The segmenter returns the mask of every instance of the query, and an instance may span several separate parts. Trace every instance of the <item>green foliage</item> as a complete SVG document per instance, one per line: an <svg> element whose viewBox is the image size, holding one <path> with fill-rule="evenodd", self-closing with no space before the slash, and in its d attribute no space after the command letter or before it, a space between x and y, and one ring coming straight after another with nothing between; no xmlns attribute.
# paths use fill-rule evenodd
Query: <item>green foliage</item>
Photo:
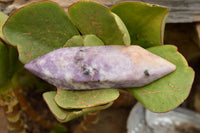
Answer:
<svg viewBox="0 0 200 133"><path fill-rule="evenodd" d="M11 83L10 83L13 76L16 71L22 67L21 63L18 60L18 54L16 49L11 46L4 44L1 40L0 42L0 91L1 89L0 94L3 93L7 92L9 90L8 86L12 88L10 85L7 84L13 84Z"/></svg>
<svg viewBox="0 0 200 133"><path fill-rule="evenodd" d="M130 37L127 30L125 26L121 20L117 15L113 15L113 14L108 8L96 3L89 1L81 1L69 7L69 14L72 21L83 35L89 34L93 34L100 38L104 43L106 45L130 45Z"/></svg>
<svg viewBox="0 0 200 133"><path fill-rule="evenodd" d="M92 35L85 35L84 38L84 46L102 46L105 44L101 41L103 40L100 40L97 36L90 34Z"/></svg>
<svg viewBox="0 0 200 133"><path fill-rule="evenodd" d="M26 63L51 51L59 48L63 46L67 40L71 38L72 36L80 34L78 32L69 19L67 15L62 8L55 3L47 1L42 1L44 2L40 2L29 5L17 11L11 16L10 16L5 25L3 31L9 43L10 43L18 48L19 56L20 60L24 63Z"/></svg>
<svg viewBox="0 0 200 133"><path fill-rule="evenodd" d="M166 45L164 46L160 46L149 48L148 50L153 53L171 62L176 65L176 70L170 74L150 84L143 87L130 89L130 92L136 97L138 101L144 105L145 107L154 112L165 112L173 109L179 105L186 99L189 94L193 82L194 76L194 72L188 65L186 61L182 55L178 52L176 47L170 45Z"/></svg>
<svg viewBox="0 0 200 133"><path fill-rule="evenodd" d="M65 109L80 109L85 108L92 107L96 106L101 105L112 102L113 101L118 98L119 94L118 90L116 89L108 89L94 90L76 91L71 91L60 89L59 90L58 88L57 93L54 99L57 105Z"/></svg>
<svg viewBox="0 0 200 133"><path fill-rule="evenodd" d="M8 54L9 62L9 74L8 72L9 76L10 80L16 71L17 72L20 68L24 67L23 66L19 60L18 59L18 54L17 49L9 45L8 44L9 56Z"/></svg>
<svg viewBox="0 0 200 133"><path fill-rule="evenodd" d="M84 46L83 37L79 35L75 35L77 36L74 36L67 41L64 46L65 47L73 47Z"/></svg>
<svg viewBox="0 0 200 133"><path fill-rule="evenodd" d="M9 65L9 59L8 61L9 50L8 46L6 46L0 39L0 88L2 88L6 83L7 81L8 83L9 76L8 72L10 71L8 69ZM7 20L8 16L1 12L0 13L0 37L3 38L4 38L2 31L2 27L6 20Z"/></svg>
<svg viewBox="0 0 200 133"><path fill-rule="evenodd" d="M164 31L165 25L165 20L167 17L169 10L168 8L162 7L158 5L153 5L145 3L137 2L123 2L125 3L121 3L114 5L111 9L111 11L117 14L122 20L125 24L130 34L131 40L131 44L134 45L139 45L145 48L161 45L163 44Z"/></svg>
<svg viewBox="0 0 200 133"><path fill-rule="evenodd" d="M67 41L64 46L65 47L71 47L86 46L95 46L93 45L97 46L101 46L105 44L95 35L91 34L89 35L79 36L81 35L74 36Z"/></svg>
<svg viewBox="0 0 200 133"><path fill-rule="evenodd" d="M12 87L11 79L14 73L21 67L21 63L18 60L18 54L17 50L13 47L9 45L4 44L4 42L0 40L0 94L3 94L10 90ZM3 38L5 42L6 42L5 38L2 32L2 28L8 17L8 16L1 12L0 13L0 36L2 40Z"/></svg>
<svg viewBox="0 0 200 133"><path fill-rule="evenodd" d="M56 92L52 91L53 92L47 92L43 94L43 97L51 111L60 122L66 122L78 117L79 117L87 113L99 110L105 109L111 106L112 104L112 102L104 105L93 107L81 109L76 109L66 110L62 108L55 103L54 98L56 96Z"/></svg>
<svg viewBox="0 0 200 133"><path fill-rule="evenodd" d="M1 12L0 13L0 28L1 26L0 31L0 38L4 39L5 41L5 38L2 31L2 28L4 24L8 18L9 17L5 14Z"/></svg>

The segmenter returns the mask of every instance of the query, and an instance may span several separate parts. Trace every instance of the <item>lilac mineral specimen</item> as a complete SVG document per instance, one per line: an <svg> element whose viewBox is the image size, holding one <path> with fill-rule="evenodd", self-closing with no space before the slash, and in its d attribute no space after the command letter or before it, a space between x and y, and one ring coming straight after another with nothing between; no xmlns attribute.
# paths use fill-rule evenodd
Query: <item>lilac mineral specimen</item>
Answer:
<svg viewBox="0 0 200 133"><path fill-rule="evenodd" d="M79 47L74 47L62 48L51 52L43 56L36 59L25 65L26 70L27 69L41 78L61 89L74 90L100 89L111 88L120 88L141 87L170 73L176 69L176 66L160 57L151 53L144 49L138 46L120 46L111 45L107 46L101 46Z"/></svg>

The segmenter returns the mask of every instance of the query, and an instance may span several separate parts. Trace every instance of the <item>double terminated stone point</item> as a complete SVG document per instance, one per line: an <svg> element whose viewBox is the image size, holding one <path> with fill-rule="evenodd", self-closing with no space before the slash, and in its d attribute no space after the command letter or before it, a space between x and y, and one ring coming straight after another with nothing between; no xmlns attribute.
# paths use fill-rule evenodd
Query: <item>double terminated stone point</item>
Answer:
<svg viewBox="0 0 200 133"><path fill-rule="evenodd" d="M111 45L107 46L102 46L80 47L74 47L62 48L51 52L43 56L36 59L25 65L26 70L27 69L41 78L61 89L74 90L101 89L110 88L120 88L139 87L143 86L164 76L170 73L176 69L176 66L162 58L149 52L146 50L138 46L120 46Z"/></svg>

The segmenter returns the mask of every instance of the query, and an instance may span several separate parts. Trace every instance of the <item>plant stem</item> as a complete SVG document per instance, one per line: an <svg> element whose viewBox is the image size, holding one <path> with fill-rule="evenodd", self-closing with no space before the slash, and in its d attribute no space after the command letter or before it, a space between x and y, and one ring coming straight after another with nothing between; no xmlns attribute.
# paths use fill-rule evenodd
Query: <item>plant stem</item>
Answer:
<svg viewBox="0 0 200 133"><path fill-rule="evenodd" d="M26 133L24 126L23 118L22 120L21 117L21 112L20 112L18 100L13 90L8 91L6 94L0 96L0 102L2 107L4 111L5 116L7 117L8 125L8 129L9 133Z"/></svg>
<svg viewBox="0 0 200 133"><path fill-rule="evenodd" d="M117 108L124 107L133 107L136 102L137 102L135 98L130 92L123 90L119 89L120 96L116 99L111 107Z"/></svg>
<svg viewBox="0 0 200 133"><path fill-rule="evenodd" d="M33 121L37 122L40 126L46 129L49 129L50 130L54 128L56 124L57 123L51 122L51 123L48 121L44 119L40 116L41 115L37 113L30 103L26 100L24 96L21 88L19 87L15 89L14 90L14 91L21 107L21 109L29 115Z"/></svg>
<svg viewBox="0 0 200 133"><path fill-rule="evenodd" d="M87 114L84 115L83 118L82 122L80 124L76 129L74 133L88 133L89 131L92 132L90 131L95 129L93 128L95 124L97 124L99 120L99 115L100 111L94 111L96 112L91 112ZM94 132L96 131L91 131Z"/></svg>
<svg viewBox="0 0 200 133"><path fill-rule="evenodd" d="M76 129L75 129L74 133L94 133L95 131L95 124L97 124L99 120L99 117L100 111L95 111L97 112L92 112L84 115L83 118L83 119ZM123 108L121 107L129 108L133 106L136 102L136 100L132 94L131 94L127 91L123 90L119 90L120 94L120 96L116 99L111 107L114 108Z"/></svg>

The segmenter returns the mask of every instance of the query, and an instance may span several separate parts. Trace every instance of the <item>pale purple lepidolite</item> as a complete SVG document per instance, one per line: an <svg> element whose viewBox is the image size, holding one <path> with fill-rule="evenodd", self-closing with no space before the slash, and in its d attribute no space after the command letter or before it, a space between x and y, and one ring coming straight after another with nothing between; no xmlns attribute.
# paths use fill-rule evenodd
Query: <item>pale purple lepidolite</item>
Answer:
<svg viewBox="0 0 200 133"><path fill-rule="evenodd" d="M162 58L149 52L146 50L138 46L120 46L110 45L108 46L101 46L79 47L74 47L62 48L51 52L43 56L36 59L25 65L27 69L41 78L61 89L74 90L96 89L113 88L120 88L141 87L170 73L176 69L176 66Z"/></svg>

